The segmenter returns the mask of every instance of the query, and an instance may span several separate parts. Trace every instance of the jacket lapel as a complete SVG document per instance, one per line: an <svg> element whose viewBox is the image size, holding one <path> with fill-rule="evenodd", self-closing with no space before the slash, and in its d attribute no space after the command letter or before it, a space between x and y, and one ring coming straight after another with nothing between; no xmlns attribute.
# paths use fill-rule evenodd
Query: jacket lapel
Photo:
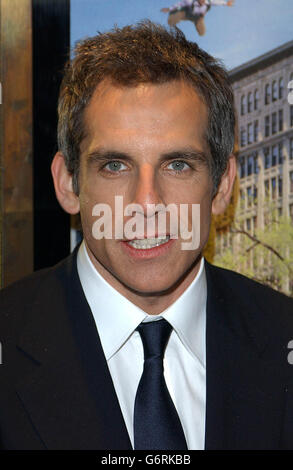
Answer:
<svg viewBox="0 0 293 470"><path fill-rule="evenodd" d="M27 320L18 342L18 347L22 373L17 385L17 393L30 420L46 449L132 449L129 438L93 318L83 292L77 273L76 252L57 267L51 269L38 289L33 306L26 316ZM206 341L207 345L207 373L206 426L205 449L275 449L280 445L282 421L281 410L285 409L285 369L288 351L276 361L276 355L270 354L270 347L280 348L276 340L278 332L274 331L274 343L268 339L272 333L254 303L237 284L234 279L206 263L207 284L208 288Z"/></svg>
<svg viewBox="0 0 293 470"><path fill-rule="evenodd" d="M18 343L19 353L31 359L31 366L28 373L19 380L17 392L27 412L45 447L51 449L131 449L130 441L93 318L83 292L77 273L76 252L56 268L52 268L51 273L40 288L25 328Z"/></svg>
<svg viewBox="0 0 293 470"><path fill-rule="evenodd" d="M207 309L207 329L206 334L207 350L206 370L207 374L206 423L206 438L205 445L206 449L274 449L280 446L285 395L285 377L284 370L287 363L285 350L283 360L278 361L270 354L269 341L270 332L267 328L265 317L257 310L254 302L246 293L237 289L237 281L223 277L223 272L206 263L208 292Z"/></svg>

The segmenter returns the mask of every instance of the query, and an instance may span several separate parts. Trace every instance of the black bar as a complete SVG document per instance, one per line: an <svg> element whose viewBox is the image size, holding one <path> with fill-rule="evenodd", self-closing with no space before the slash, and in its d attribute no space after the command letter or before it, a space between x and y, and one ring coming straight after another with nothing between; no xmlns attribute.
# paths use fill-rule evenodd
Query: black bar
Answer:
<svg viewBox="0 0 293 470"><path fill-rule="evenodd" d="M60 207L55 196L50 169L52 159L57 149L57 102L59 89L62 77L62 71L70 50L70 0L33 0L33 123L34 183L34 270L55 264L70 252L70 217Z"/></svg>

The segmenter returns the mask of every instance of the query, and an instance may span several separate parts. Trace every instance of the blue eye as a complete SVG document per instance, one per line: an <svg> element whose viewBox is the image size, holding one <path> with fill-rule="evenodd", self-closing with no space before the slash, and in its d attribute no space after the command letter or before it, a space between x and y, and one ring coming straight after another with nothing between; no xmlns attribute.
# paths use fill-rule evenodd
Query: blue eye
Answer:
<svg viewBox="0 0 293 470"><path fill-rule="evenodd" d="M118 171L122 170L126 169L126 165L118 161L114 161L107 163L104 168L112 172L120 172Z"/></svg>
<svg viewBox="0 0 293 470"><path fill-rule="evenodd" d="M187 169L189 166L186 162L182 161L172 161L167 167L167 168L171 166L172 167L171 169L177 172L182 172L182 171Z"/></svg>

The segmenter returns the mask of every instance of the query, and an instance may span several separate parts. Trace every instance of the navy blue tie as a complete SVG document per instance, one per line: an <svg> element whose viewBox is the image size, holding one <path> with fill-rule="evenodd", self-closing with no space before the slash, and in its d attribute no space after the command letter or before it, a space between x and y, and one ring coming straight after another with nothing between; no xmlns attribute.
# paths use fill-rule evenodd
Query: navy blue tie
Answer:
<svg viewBox="0 0 293 470"><path fill-rule="evenodd" d="M164 352L172 330L172 327L165 319L140 324L137 329L139 332L143 343L144 351L144 365L143 372L138 387L135 400L134 413L134 449L155 450L187 450L186 442L183 430L176 410L167 388L163 373L163 360Z"/></svg>

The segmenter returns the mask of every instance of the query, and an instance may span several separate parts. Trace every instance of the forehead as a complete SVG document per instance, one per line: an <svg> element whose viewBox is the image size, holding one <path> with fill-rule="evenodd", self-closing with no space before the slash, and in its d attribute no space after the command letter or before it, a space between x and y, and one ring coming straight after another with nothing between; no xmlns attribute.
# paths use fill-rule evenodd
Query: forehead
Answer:
<svg viewBox="0 0 293 470"><path fill-rule="evenodd" d="M183 81L174 81L162 84L143 84L133 87L116 86L104 80L96 89L84 113L85 138L81 147L81 151L93 146L107 146L110 140L113 146L143 144L156 145L165 143L166 146L175 144L176 140L186 140L191 145L193 139L200 141L204 146L208 117L208 112L205 103L192 86Z"/></svg>

